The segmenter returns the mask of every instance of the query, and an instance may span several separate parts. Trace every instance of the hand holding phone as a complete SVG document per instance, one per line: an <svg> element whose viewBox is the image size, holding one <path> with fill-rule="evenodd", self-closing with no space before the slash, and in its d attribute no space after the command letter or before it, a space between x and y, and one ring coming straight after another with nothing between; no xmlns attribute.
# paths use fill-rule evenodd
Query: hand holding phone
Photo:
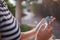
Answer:
<svg viewBox="0 0 60 40"><path fill-rule="evenodd" d="M48 15L47 17L42 19L37 25L36 27L36 31L38 31L42 26L43 25L44 25L44 29L43 32L45 30L47 26L54 18L53 16L49 17Z"/></svg>
<svg viewBox="0 0 60 40"><path fill-rule="evenodd" d="M52 19L50 19L51 17L46 17L43 24L43 26L40 25L40 28L38 30L36 35L36 40L48 40L51 37L52 34L52 27L51 27L54 22L56 18L52 17ZM48 19L48 20L47 20ZM47 24L47 25L46 24ZM46 26L45 26L46 25Z"/></svg>

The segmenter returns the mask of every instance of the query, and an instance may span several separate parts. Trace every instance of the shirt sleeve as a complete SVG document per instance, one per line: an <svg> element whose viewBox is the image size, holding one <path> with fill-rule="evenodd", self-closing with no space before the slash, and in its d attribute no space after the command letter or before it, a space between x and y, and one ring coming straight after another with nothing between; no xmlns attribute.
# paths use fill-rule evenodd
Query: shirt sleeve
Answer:
<svg viewBox="0 0 60 40"><path fill-rule="evenodd" d="M0 0L0 29L2 40L19 40L20 38L20 29L18 25L18 21L17 21L15 17L14 19L14 17L10 11L9 10L4 0Z"/></svg>

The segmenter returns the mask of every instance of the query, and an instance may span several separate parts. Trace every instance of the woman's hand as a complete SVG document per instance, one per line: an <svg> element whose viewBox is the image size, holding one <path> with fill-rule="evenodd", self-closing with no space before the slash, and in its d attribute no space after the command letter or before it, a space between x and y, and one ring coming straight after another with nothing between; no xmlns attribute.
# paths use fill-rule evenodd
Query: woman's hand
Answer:
<svg viewBox="0 0 60 40"><path fill-rule="evenodd" d="M42 26L39 30L36 35L36 40L47 40L51 37L52 33L52 27L51 27L55 20L55 18L53 18L51 22L48 24L46 29L44 31L44 25L42 25Z"/></svg>

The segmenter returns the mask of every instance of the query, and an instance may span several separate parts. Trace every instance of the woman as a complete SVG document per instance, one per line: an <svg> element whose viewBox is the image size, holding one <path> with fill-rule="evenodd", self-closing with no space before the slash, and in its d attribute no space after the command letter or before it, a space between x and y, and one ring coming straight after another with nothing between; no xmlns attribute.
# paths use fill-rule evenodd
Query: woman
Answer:
<svg viewBox="0 0 60 40"><path fill-rule="evenodd" d="M23 33L23 32L20 32L20 30L18 25L18 22L15 17L11 13L9 10L5 2L4 2L4 0L0 0L0 34L1 34L1 40L25 40L26 38L30 37L36 34L36 31L34 29L28 32L27 33L25 32ZM45 39L48 40L49 37L51 36L51 34L52 33L51 30L52 30L50 26L51 26L52 22L54 22L55 19L53 21L51 21L51 23L48 25L47 30L44 30L45 31L46 31L45 34L43 35L42 33L43 33L42 31L38 31L38 33L41 33L41 35L39 36L37 33L38 36L37 36L38 38L35 39L38 40L40 36L40 39L43 39L43 38ZM48 38L45 38L45 36L47 36ZM49 31L48 31L48 27L49 27ZM50 33L49 35L47 33ZM43 30L43 28L41 28ZM46 35L44 36L44 35ZM48 35L48 36L47 35ZM42 37L41 37L42 36Z"/></svg>

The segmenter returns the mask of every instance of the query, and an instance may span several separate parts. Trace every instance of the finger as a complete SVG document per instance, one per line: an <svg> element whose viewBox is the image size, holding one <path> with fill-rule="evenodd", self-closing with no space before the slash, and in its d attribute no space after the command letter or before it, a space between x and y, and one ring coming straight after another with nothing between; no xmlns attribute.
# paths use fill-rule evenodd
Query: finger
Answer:
<svg viewBox="0 0 60 40"><path fill-rule="evenodd" d="M39 28L38 32L39 31L43 31L44 27L43 23L40 27L42 28Z"/></svg>
<svg viewBox="0 0 60 40"><path fill-rule="evenodd" d="M53 33L53 29L51 28L47 30L46 29L46 33L51 37L52 33Z"/></svg>
<svg viewBox="0 0 60 40"><path fill-rule="evenodd" d="M51 25L55 22L56 18L53 18L51 22L49 24Z"/></svg>
<svg viewBox="0 0 60 40"><path fill-rule="evenodd" d="M52 26L51 28L48 28L44 31L50 32L54 31L53 30Z"/></svg>
<svg viewBox="0 0 60 40"><path fill-rule="evenodd" d="M45 27L43 27L43 22L45 19L46 18L42 18L42 19L38 25L36 26L37 30L36 28L37 32L39 31L43 31L41 30Z"/></svg>
<svg viewBox="0 0 60 40"><path fill-rule="evenodd" d="M53 18L51 22L47 25L49 29L51 27L54 22L55 22L56 18Z"/></svg>
<svg viewBox="0 0 60 40"><path fill-rule="evenodd" d="M47 30L52 33L53 32L53 28L51 26L51 28Z"/></svg>

